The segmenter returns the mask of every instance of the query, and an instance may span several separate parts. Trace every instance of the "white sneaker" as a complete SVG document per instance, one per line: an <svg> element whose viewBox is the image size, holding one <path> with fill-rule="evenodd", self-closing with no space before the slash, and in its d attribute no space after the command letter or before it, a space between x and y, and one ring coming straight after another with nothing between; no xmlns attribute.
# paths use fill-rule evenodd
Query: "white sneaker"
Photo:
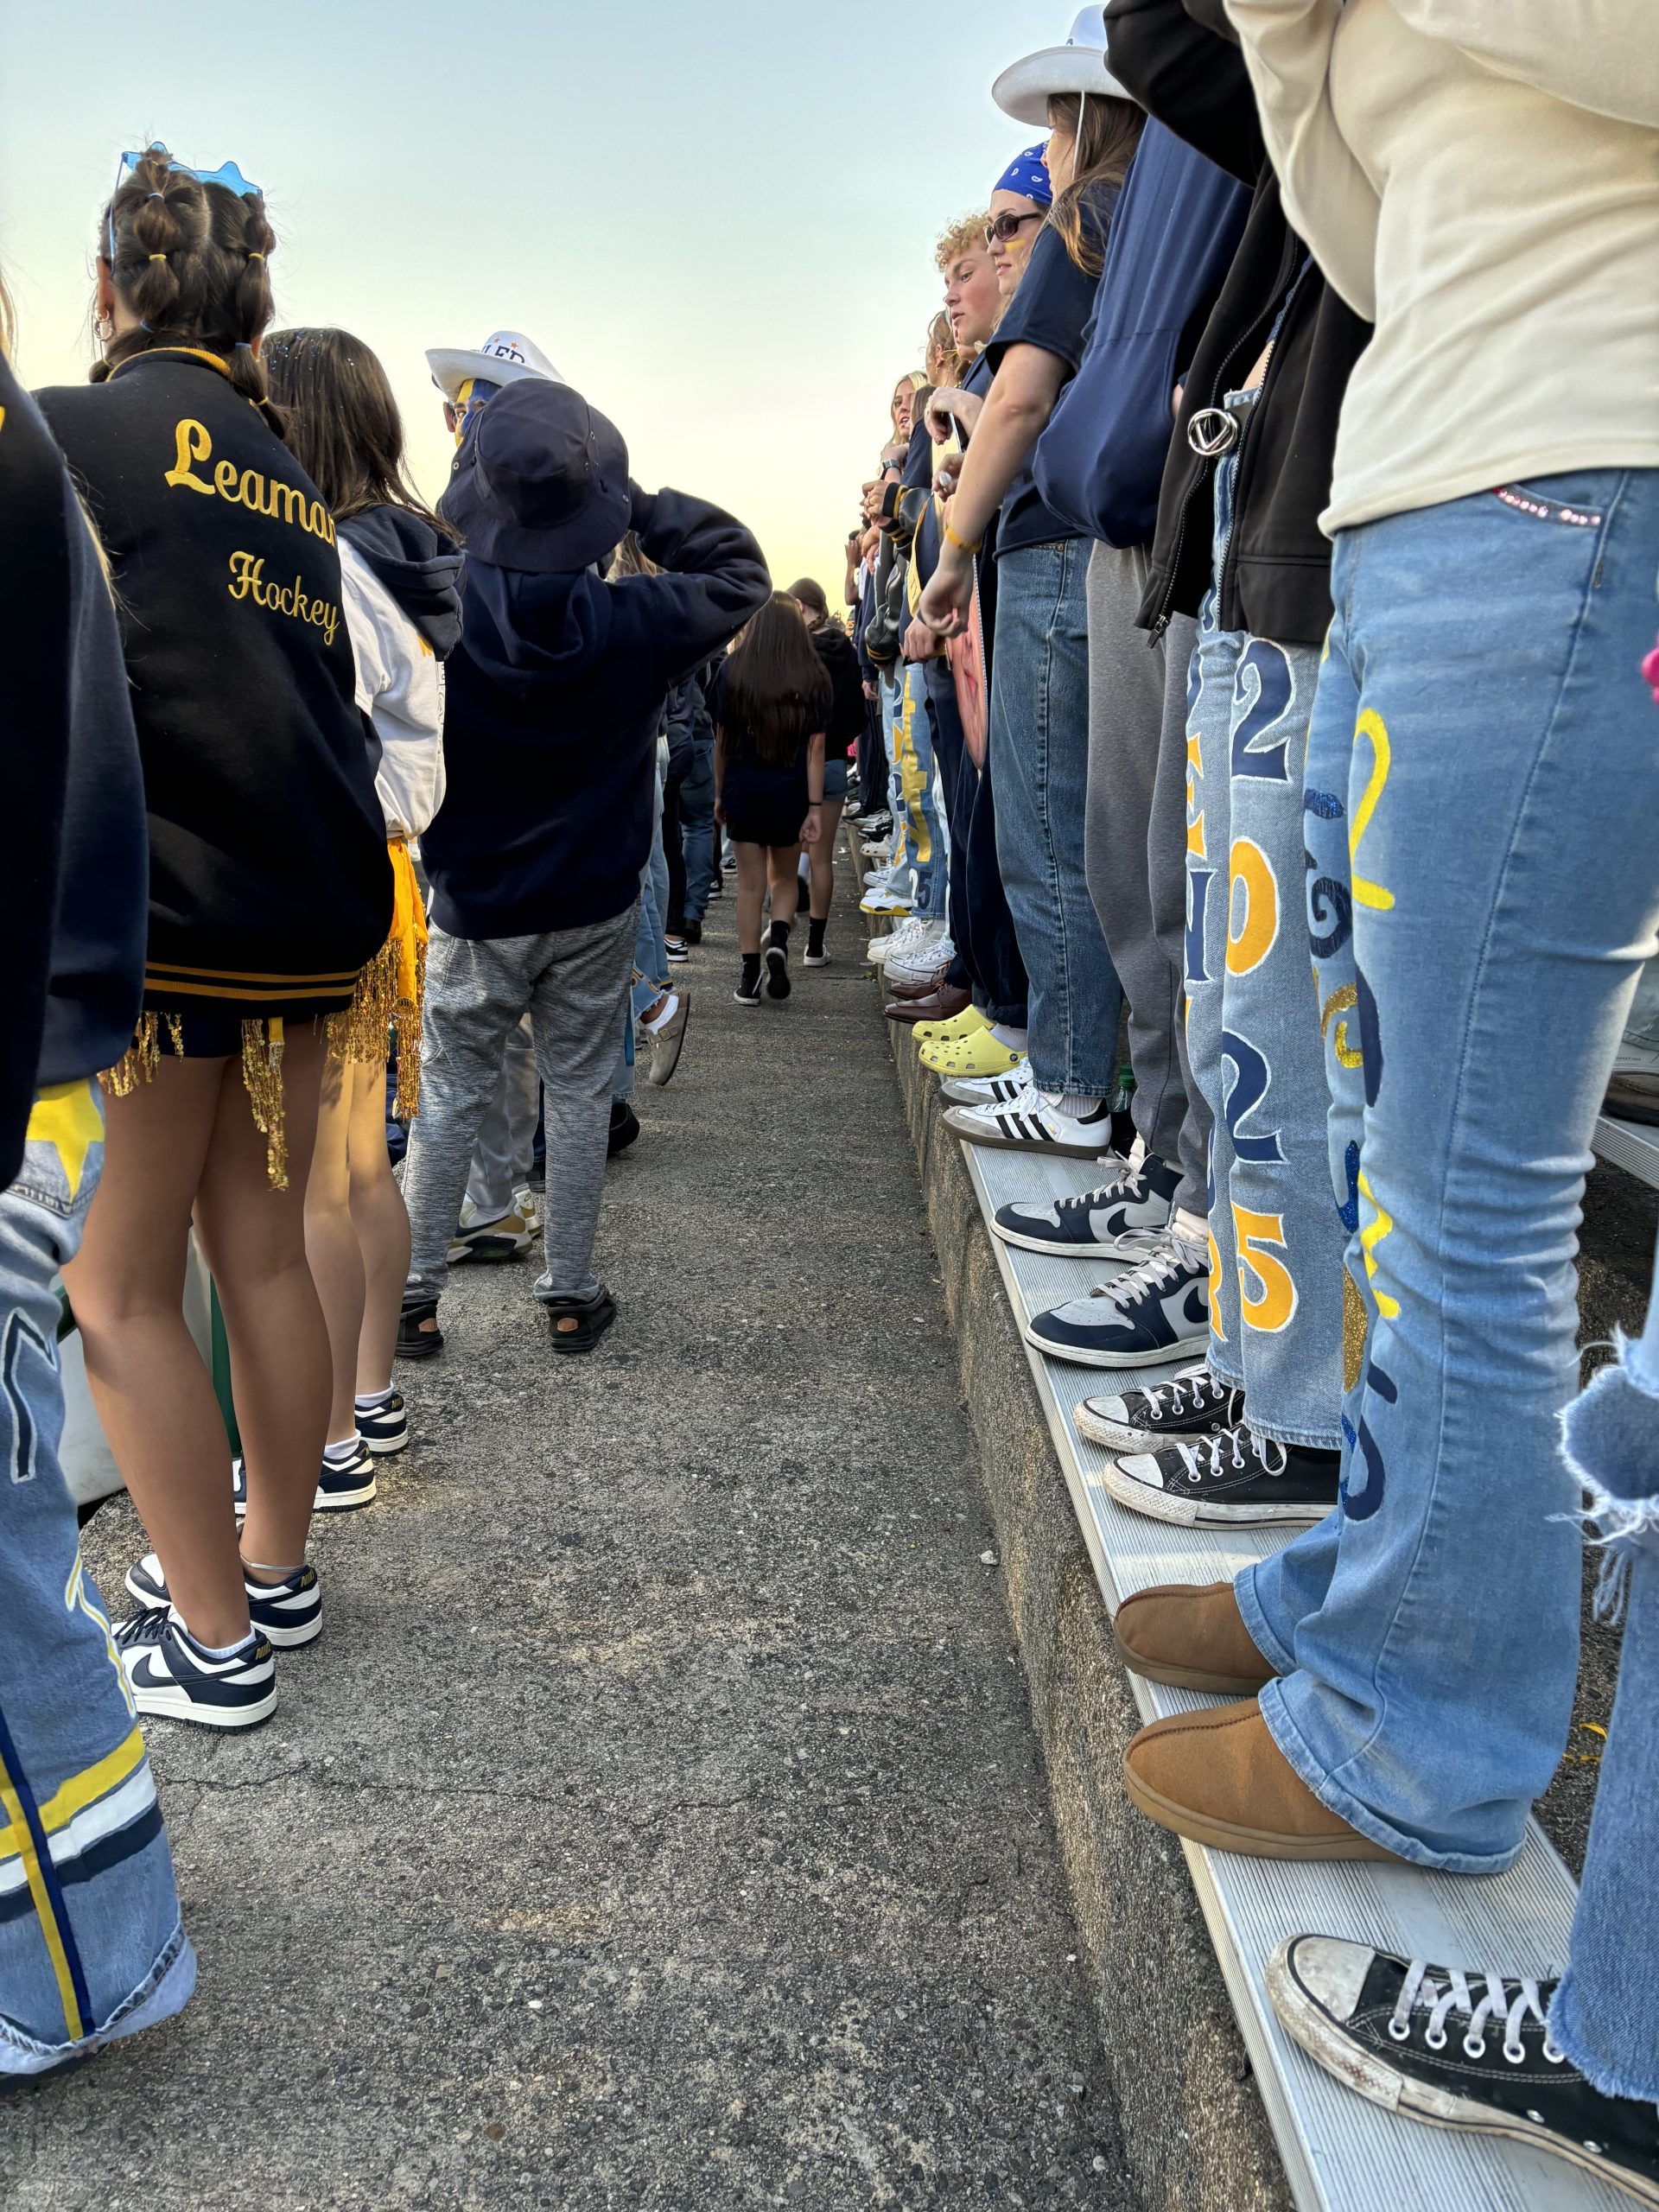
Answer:
<svg viewBox="0 0 1659 2212"><path fill-rule="evenodd" d="M1112 1153L1110 1100L1103 1098L1086 1121L1063 1115L1028 1080L1025 1090L1013 1101L988 1103L982 1106L953 1105L946 1109L942 1119L952 1133L971 1143L989 1147L1023 1150L1038 1154L1097 1160Z"/></svg>
<svg viewBox="0 0 1659 2212"><path fill-rule="evenodd" d="M972 1106L1007 1103L1018 1097L1029 1083L1028 1063L1023 1053L1006 1073L980 1077L943 1077L939 1087L942 1095L951 1103Z"/></svg>
<svg viewBox="0 0 1659 2212"><path fill-rule="evenodd" d="M948 932L942 926L938 936L923 940L914 951L889 957L884 970L890 980L918 980L949 964L956 956L956 948Z"/></svg>
<svg viewBox="0 0 1659 2212"><path fill-rule="evenodd" d="M542 1232L543 1223L535 1193L528 1183L515 1187L513 1193L513 1208L532 1237Z"/></svg>
<svg viewBox="0 0 1659 2212"><path fill-rule="evenodd" d="M867 958L874 964L884 967L890 959L910 953L920 944L926 925L918 918L911 916L895 926L887 936L871 939L867 950Z"/></svg>

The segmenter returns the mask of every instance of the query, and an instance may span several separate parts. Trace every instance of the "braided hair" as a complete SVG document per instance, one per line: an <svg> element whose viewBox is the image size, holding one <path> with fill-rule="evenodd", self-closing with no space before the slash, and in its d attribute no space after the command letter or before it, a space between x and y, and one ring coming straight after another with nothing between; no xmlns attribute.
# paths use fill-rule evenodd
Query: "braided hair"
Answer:
<svg viewBox="0 0 1659 2212"><path fill-rule="evenodd" d="M283 417L270 398L266 374L253 346L273 316L268 258L276 245L261 194L241 195L172 167L168 149L152 146L121 182L105 211L101 253L118 297L138 320L137 327L113 339L92 372L92 382L103 381L126 359L156 348L186 345L210 352L225 359L232 386L258 407L276 435L283 435Z"/></svg>

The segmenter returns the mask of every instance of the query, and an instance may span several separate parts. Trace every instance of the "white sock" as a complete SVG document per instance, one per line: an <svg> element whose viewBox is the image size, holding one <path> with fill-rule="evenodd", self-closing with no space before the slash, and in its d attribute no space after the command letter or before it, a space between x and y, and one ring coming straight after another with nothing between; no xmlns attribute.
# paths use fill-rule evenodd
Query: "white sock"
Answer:
<svg viewBox="0 0 1659 2212"><path fill-rule="evenodd" d="M392 1386L388 1386L383 1389L367 1394L357 1394L354 1399L354 1408L359 1412L367 1412L379 1409L388 1405L395 1394Z"/></svg>
<svg viewBox="0 0 1659 2212"><path fill-rule="evenodd" d="M1005 1024L991 1024L989 1029L993 1038L1006 1049L1011 1052L1024 1052L1027 1048L1028 1029Z"/></svg>
<svg viewBox="0 0 1659 2212"><path fill-rule="evenodd" d="M646 1020L644 1025L647 1031L653 1033L659 1030L671 1017L679 1004L678 994L669 993L661 1014Z"/></svg>
<svg viewBox="0 0 1659 2212"><path fill-rule="evenodd" d="M180 1630L194 1649L202 1656L217 1661L230 1659L248 1647L255 1639L255 1632L251 1626L241 1638L226 1647L214 1647L208 1645L194 1636L175 1607L169 1607L169 1618Z"/></svg>
<svg viewBox="0 0 1659 2212"><path fill-rule="evenodd" d="M1097 1113L1102 1103L1101 1095L1063 1091L1058 1095L1044 1094L1057 1112L1075 1120L1084 1120Z"/></svg>
<svg viewBox="0 0 1659 2212"><path fill-rule="evenodd" d="M1183 1256L1192 1263L1202 1263L1207 1256L1209 1232L1207 1220L1179 1207L1173 1214L1170 1224L1170 1233L1173 1242L1181 1249Z"/></svg>
<svg viewBox="0 0 1659 2212"><path fill-rule="evenodd" d="M338 1467L349 1464L359 1448L359 1440L354 1433L350 1440L326 1445L323 1457L327 1464Z"/></svg>

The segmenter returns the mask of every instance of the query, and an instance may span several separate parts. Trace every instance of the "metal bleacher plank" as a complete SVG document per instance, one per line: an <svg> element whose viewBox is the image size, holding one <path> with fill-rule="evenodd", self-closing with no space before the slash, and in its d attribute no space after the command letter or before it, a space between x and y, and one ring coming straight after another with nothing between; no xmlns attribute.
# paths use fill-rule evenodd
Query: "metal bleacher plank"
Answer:
<svg viewBox="0 0 1659 2212"><path fill-rule="evenodd" d="M1593 1143L1597 1155L1650 1185L1659 1186L1659 1128L1605 1116L1599 1117Z"/></svg>
<svg viewBox="0 0 1659 2212"><path fill-rule="evenodd" d="M1471 1967L1554 1972L1564 1963L1575 1892L1571 1877L1535 1822L1519 1862L1502 1877L1467 1878L1360 1863L1314 1865L1264 1860L1183 1847L1295 2201L1304 2212L1397 2212L1409 2205L1454 2212L1629 2212L1624 2192L1541 2155L1491 2138L1466 2137L1395 2119L1353 2094L1309 2060L1281 2029L1265 1991L1265 1964L1281 1938L1302 1931L1348 1936L1407 1955ZM1285 1534L1179 1529L1127 1512L1109 1496L1099 1479L1108 1454L1077 1437L1072 1416L1078 1400L1169 1376L1177 1366L1106 1370L1053 1361L1027 1345L1034 1380L1106 1606L1158 1581L1215 1581L1279 1547ZM1081 1192L1100 1179L1092 1165L963 1145L968 1170L988 1225L997 1205ZM1001 1277L1018 1324L1118 1272L1116 1263L1058 1262L993 1241ZM1210 1701L1131 1677L1137 1704L1148 1720Z"/></svg>

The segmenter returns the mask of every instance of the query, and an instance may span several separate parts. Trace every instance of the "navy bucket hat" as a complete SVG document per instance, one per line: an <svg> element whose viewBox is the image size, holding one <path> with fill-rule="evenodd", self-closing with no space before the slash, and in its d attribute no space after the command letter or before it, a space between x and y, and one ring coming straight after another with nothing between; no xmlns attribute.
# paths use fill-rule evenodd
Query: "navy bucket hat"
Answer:
<svg viewBox="0 0 1659 2212"><path fill-rule="evenodd" d="M631 524L632 499L627 449L620 431L569 386L526 378L490 397L457 457L450 482L440 502L440 512L461 531L467 552L504 569L543 573L578 571L601 559L619 543Z"/></svg>

